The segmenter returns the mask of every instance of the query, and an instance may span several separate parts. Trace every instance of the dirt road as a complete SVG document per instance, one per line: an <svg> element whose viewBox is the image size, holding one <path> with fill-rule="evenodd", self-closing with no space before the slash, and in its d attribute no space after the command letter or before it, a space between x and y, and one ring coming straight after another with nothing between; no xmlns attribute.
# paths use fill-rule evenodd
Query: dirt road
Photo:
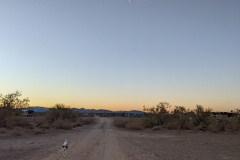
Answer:
<svg viewBox="0 0 240 160"><path fill-rule="evenodd" d="M131 131L123 129L119 129L114 127L112 122L113 118L104 118L96 117L97 123L93 125L79 127L68 131L62 130L53 130L46 134L27 136L24 135L19 137L0 135L0 159L7 160L186 160L184 159L195 160L237 160L240 156L240 133L221 133L217 134L206 132L193 133L192 131L184 131L179 134L177 131L161 130L154 132L151 130L135 131ZM70 142L66 157L62 157L61 148L65 138Z"/></svg>
<svg viewBox="0 0 240 160"><path fill-rule="evenodd" d="M59 160L63 159L76 160L80 159L87 160L111 160L116 159L116 158L120 160L125 159L122 153L121 152L116 135L117 135L112 123L112 119L108 118L101 118L97 117L97 123L93 128L89 129L88 133L84 133L86 136L75 137L74 139L70 139L69 149L67 151L67 156L63 157L60 150L55 154L50 155L47 159L59 159Z"/></svg>

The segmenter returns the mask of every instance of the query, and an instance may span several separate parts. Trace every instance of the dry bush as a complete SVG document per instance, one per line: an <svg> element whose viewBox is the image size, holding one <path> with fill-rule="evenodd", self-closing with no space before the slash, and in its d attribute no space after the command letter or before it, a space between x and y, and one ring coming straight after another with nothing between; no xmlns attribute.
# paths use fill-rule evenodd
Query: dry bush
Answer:
<svg viewBox="0 0 240 160"><path fill-rule="evenodd" d="M43 129L50 129L50 125L46 119L42 119L36 122L36 126Z"/></svg>
<svg viewBox="0 0 240 160"><path fill-rule="evenodd" d="M15 136L22 136L22 131L18 130L14 130L13 132L12 130L12 135Z"/></svg>
<svg viewBox="0 0 240 160"><path fill-rule="evenodd" d="M93 117L85 117L87 118L83 118L82 124L86 125L93 124L95 122L95 118Z"/></svg>
<svg viewBox="0 0 240 160"><path fill-rule="evenodd" d="M12 117L12 120L13 126L24 127L26 127L30 125L29 121L28 121L22 117L16 116L17 117Z"/></svg>
<svg viewBox="0 0 240 160"><path fill-rule="evenodd" d="M228 130L233 132L238 131L240 130L240 119L237 117L231 117L233 118L229 118L229 122L226 127Z"/></svg>
<svg viewBox="0 0 240 160"><path fill-rule="evenodd" d="M143 122L139 120L134 120L132 119L128 121L125 127L126 129L133 130L142 130L144 128L143 123Z"/></svg>
<svg viewBox="0 0 240 160"><path fill-rule="evenodd" d="M156 124L156 122L155 117L152 116L151 118L151 115L147 115L149 116L147 117L143 120L143 124L144 128L151 128L155 126Z"/></svg>
<svg viewBox="0 0 240 160"><path fill-rule="evenodd" d="M35 129L33 133L36 135L41 134L45 134L45 131L40 129Z"/></svg>
<svg viewBox="0 0 240 160"><path fill-rule="evenodd" d="M127 121L126 120L118 119L114 119L114 124L116 127L125 128L127 123Z"/></svg>
<svg viewBox="0 0 240 160"><path fill-rule="evenodd" d="M2 134L6 133L6 129L4 128L0 128L0 134Z"/></svg>
<svg viewBox="0 0 240 160"><path fill-rule="evenodd" d="M179 125L177 122L173 121L174 122L169 122L163 125L165 126L162 126L166 129L170 130L174 130L178 129Z"/></svg>
<svg viewBox="0 0 240 160"><path fill-rule="evenodd" d="M57 120L52 124L54 128L55 127L57 129L62 129L69 130L73 128L73 123L68 121L58 120Z"/></svg>
<svg viewBox="0 0 240 160"><path fill-rule="evenodd" d="M224 119L219 120L213 119L212 118L211 123L208 127L208 130L216 133L225 131L226 123L227 125L227 121L228 120Z"/></svg>
<svg viewBox="0 0 240 160"><path fill-rule="evenodd" d="M153 131L160 130L162 128L159 126L154 126L152 129Z"/></svg>
<svg viewBox="0 0 240 160"><path fill-rule="evenodd" d="M76 121L73 125L73 127L81 127L83 124L84 123L82 118L80 117L78 117Z"/></svg>
<svg viewBox="0 0 240 160"><path fill-rule="evenodd" d="M77 113L73 112L72 109L71 109L63 104L57 104L52 108L50 108L46 115L46 117L49 123L51 123L51 124L60 119L63 120L74 122L76 122L77 117Z"/></svg>
<svg viewBox="0 0 240 160"><path fill-rule="evenodd" d="M50 129L52 127L48 124L41 124L43 125L38 126L39 128L46 129Z"/></svg>
<svg viewBox="0 0 240 160"><path fill-rule="evenodd" d="M73 127L81 127L82 126L82 122L75 122L73 125Z"/></svg>
<svg viewBox="0 0 240 160"><path fill-rule="evenodd" d="M131 130L142 130L144 127L143 123L143 119L133 118L129 119L125 118L127 119L114 119L114 121L113 121L115 126L117 127L124 128Z"/></svg>
<svg viewBox="0 0 240 160"><path fill-rule="evenodd" d="M30 125L29 123L26 127L26 129L34 129L34 125L30 123Z"/></svg>

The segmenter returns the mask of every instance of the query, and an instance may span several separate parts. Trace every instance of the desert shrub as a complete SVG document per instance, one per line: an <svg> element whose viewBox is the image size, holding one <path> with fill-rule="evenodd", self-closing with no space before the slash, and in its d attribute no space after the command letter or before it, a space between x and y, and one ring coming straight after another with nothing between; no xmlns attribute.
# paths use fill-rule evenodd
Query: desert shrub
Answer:
<svg viewBox="0 0 240 160"><path fill-rule="evenodd" d="M192 121L188 120L189 121L186 121L184 125L183 125L181 129L188 130L194 129L192 128L194 127Z"/></svg>
<svg viewBox="0 0 240 160"><path fill-rule="evenodd" d="M84 118L78 117L76 121L73 125L73 127L80 127L84 124L83 119Z"/></svg>
<svg viewBox="0 0 240 160"><path fill-rule="evenodd" d="M12 126L11 117L14 115L18 114L18 108L22 108L27 107L30 100L28 98L20 99L21 93L18 91L17 91L14 93L8 94L4 96L1 93L0 96L0 127L7 127L11 128ZM8 126L9 125L11 126Z"/></svg>
<svg viewBox="0 0 240 160"><path fill-rule="evenodd" d="M154 106L150 108L146 108L145 106L143 106L143 110L149 113L147 115L146 119L147 117L148 119L148 123L149 121L148 125L152 125L151 124L153 125L149 127L152 127L156 125L163 125L167 122L168 116L169 113L168 108L170 108L170 107L169 103L165 102L161 102L155 106ZM146 125L146 122L145 123Z"/></svg>
<svg viewBox="0 0 240 160"><path fill-rule="evenodd" d="M164 125L163 127L166 129L170 130L174 130L178 129L179 125L177 122L173 121L174 122L169 122Z"/></svg>
<svg viewBox="0 0 240 160"><path fill-rule="evenodd" d="M144 118L143 123L144 128L151 128L157 125L156 121L154 116L150 114L148 114L146 118L145 116L145 120Z"/></svg>
<svg viewBox="0 0 240 160"><path fill-rule="evenodd" d="M186 108L182 106L175 106L175 109L174 107L173 113L171 117L172 117L172 121L173 121L177 124L172 124L175 126L173 127L177 127L174 125L177 125L178 130L185 129L191 129L192 127L191 117L193 117L194 113L194 112L188 109L184 109Z"/></svg>
<svg viewBox="0 0 240 160"><path fill-rule="evenodd" d="M12 133L13 136L22 136L22 132L18 130L14 130Z"/></svg>
<svg viewBox="0 0 240 160"><path fill-rule="evenodd" d="M122 119L114 119L114 121L113 122L116 127L125 128L127 123L127 121Z"/></svg>
<svg viewBox="0 0 240 160"><path fill-rule="evenodd" d="M144 119L134 118L129 119L127 118L120 118L118 119L114 119L114 121L113 122L116 127L124 128L134 130L139 130L144 128L143 121L144 123Z"/></svg>
<svg viewBox="0 0 240 160"><path fill-rule="evenodd" d="M236 131L240 130L240 119L237 117L232 117L228 119L228 123L229 122L226 127L228 130L233 132Z"/></svg>
<svg viewBox="0 0 240 160"><path fill-rule="evenodd" d="M227 120L225 119L215 120L217 119L212 119L211 122L208 127L208 130L216 133L225 131L225 128L227 124Z"/></svg>
<svg viewBox="0 0 240 160"><path fill-rule="evenodd" d="M29 121L28 121L22 117L17 116L13 116L15 117L12 117L12 120L13 126L24 127L30 126L30 125Z"/></svg>
<svg viewBox="0 0 240 160"><path fill-rule="evenodd" d="M199 127L205 130L210 123L210 117L209 119L211 112L212 109L209 108L205 109L200 105L197 105L195 110L194 111L193 120L192 120L194 125L196 126L200 125L202 127Z"/></svg>
<svg viewBox="0 0 240 160"><path fill-rule="evenodd" d="M135 120L130 120L128 121L127 122L127 123L125 127L126 129L133 130L141 130L145 127L143 127L143 122L138 120L137 121Z"/></svg>
<svg viewBox="0 0 240 160"><path fill-rule="evenodd" d="M73 123L69 121L59 120L61 119L57 120L52 124L54 128L58 129L62 129L69 130L73 128Z"/></svg>
<svg viewBox="0 0 240 160"><path fill-rule="evenodd" d="M51 128L50 124L41 124L43 125L39 125L38 127L44 129L50 129Z"/></svg>
<svg viewBox="0 0 240 160"><path fill-rule="evenodd" d="M93 117L86 117L82 119L82 124L86 125L93 124L95 122L95 118Z"/></svg>
<svg viewBox="0 0 240 160"><path fill-rule="evenodd" d="M45 131L40 129L35 129L33 133L34 134L36 135L41 134L45 134Z"/></svg>
<svg viewBox="0 0 240 160"><path fill-rule="evenodd" d="M26 126L26 129L34 129L34 125L30 123Z"/></svg>
<svg viewBox="0 0 240 160"><path fill-rule="evenodd" d="M75 122L73 125L73 127L81 127L82 126L82 122Z"/></svg>
<svg viewBox="0 0 240 160"><path fill-rule="evenodd" d="M42 120L38 120L36 123L36 127L44 129L50 129L51 127L48 121L46 120L48 119L40 119Z"/></svg>
<svg viewBox="0 0 240 160"><path fill-rule="evenodd" d="M159 126L154 126L152 129L153 131L160 130L162 128Z"/></svg>
<svg viewBox="0 0 240 160"><path fill-rule="evenodd" d="M64 120L74 122L76 122L77 116L77 114L73 112L70 108L68 108L63 104L57 104L52 108L50 108L46 116L47 119L50 124L51 122L51 124L60 119L60 120Z"/></svg>

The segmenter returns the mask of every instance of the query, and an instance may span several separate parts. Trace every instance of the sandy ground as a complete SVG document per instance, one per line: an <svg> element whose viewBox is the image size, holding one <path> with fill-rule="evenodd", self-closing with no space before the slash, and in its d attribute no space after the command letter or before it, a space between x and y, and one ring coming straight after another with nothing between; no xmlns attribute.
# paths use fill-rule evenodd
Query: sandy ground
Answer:
<svg viewBox="0 0 240 160"><path fill-rule="evenodd" d="M0 135L0 159L3 160L70 160L179 160L183 159L200 160L228 160L236 160L240 158L240 133L222 133L218 134L203 132L194 133L190 131L182 131L180 134L176 131L162 130L153 132L152 130L134 131L130 131L123 129L118 129L113 126L111 118L103 118L97 117L97 123L93 125L76 128L70 131L60 130L53 130L46 134L38 135L21 136L19 137ZM65 138L70 142L66 157L62 157L61 146L64 141Z"/></svg>

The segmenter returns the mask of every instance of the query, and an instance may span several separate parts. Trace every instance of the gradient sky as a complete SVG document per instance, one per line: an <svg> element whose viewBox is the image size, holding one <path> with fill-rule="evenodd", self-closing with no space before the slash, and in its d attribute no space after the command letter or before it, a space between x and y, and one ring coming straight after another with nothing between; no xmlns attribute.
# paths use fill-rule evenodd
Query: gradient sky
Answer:
<svg viewBox="0 0 240 160"><path fill-rule="evenodd" d="M50 107L58 103L63 103L72 107L120 110L128 110L135 109L142 110L142 106L151 107L161 102L167 101L173 106L177 105L192 109L198 104L204 107L209 107L216 111L229 111L240 107L240 0L131 0L131 4L126 0L20 0L0 0L0 93L5 94L12 93L17 90L22 91L23 97L29 97L31 105L36 105Z"/></svg>

